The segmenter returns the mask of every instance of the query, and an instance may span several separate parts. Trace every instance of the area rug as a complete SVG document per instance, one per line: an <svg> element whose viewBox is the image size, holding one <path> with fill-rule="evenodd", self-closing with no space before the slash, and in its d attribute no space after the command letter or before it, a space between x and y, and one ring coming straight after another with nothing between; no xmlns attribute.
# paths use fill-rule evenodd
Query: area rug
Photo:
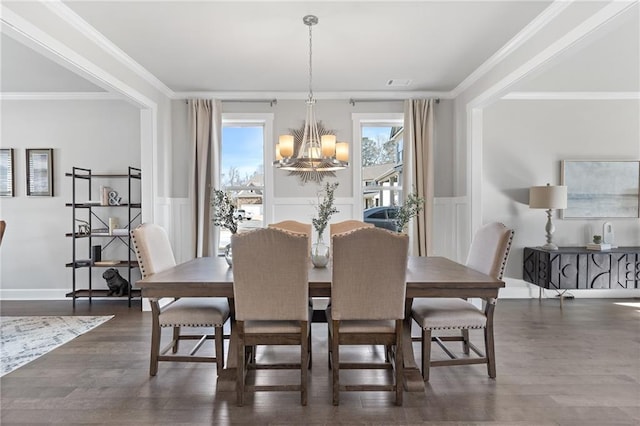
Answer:
<svg viewBox="0 0 640 426"><path fill-rule="evenodd" d="M85 333L107 321L114 316L30 316L20 317L5 316L0 318L0 377L30 362L52 350Z"/></svg>

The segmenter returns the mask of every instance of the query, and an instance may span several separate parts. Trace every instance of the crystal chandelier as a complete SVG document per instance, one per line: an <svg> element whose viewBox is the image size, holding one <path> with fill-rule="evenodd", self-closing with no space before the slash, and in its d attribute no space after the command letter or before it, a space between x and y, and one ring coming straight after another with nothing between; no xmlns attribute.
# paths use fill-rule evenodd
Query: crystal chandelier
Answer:
<svg viewBox="0 0 640 426"><path fill-rule="evenodd" d="M276 160L274 166L281 169L290 171L301 175L304 181L313 180L320 182L324 174L333 172L348 167L349 148L347 142L336 142L335 134L320 134L314 111L315 100L312 89L312 26L318 24L318 18L313 15L308 15L303 18L303 23L309 27L309 92L307 102L306 114L301 141L298 145L293 135L281 135L276 146Z"/></svg>

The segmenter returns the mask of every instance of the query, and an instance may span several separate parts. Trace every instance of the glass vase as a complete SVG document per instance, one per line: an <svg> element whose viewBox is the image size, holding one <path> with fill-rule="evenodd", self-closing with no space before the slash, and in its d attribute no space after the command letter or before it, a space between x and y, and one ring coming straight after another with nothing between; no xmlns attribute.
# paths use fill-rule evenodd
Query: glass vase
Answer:
<svg viewBox="0 0 640 426"><path fill-rule="evenodd" d="M311 260L313 265L317 268L321 268L326 267L329 261L330 254L329 247L324 241L321 234L315 243L312 244L311 253Z"/></svg>
<svg viewBox="0 0 640 426"><path fill-rule="evenodd" d="M232 248L230 243L225 246L224 255L226 261L230 268L232 265Z"/></svg>

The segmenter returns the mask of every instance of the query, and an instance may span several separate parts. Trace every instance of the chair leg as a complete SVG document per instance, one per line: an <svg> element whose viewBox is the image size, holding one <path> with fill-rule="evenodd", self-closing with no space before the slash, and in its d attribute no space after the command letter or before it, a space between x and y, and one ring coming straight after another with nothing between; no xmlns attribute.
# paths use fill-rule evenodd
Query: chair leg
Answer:
<svg viewBox="0 0 640 426"><path fill-rule="evenodd" d="M243 406L244 402L245 371L244 373L246 356L245 352L244 335L244 325L238 320L237 329L238 327L237 350L237 364L236 369L237 373L236 380L236 390L237 406Z"/></svg>
<svg viewBox="0 0 640 426"><path fill-rule="evenodd" d="M422 372L423 380L428 382L430 374L430 366L431 344L431 330L427 329L422 329Z"/></svg>
<svg viewBox="0 0 640 426"><path fill-rule="evenodd" d="M488 374L490 378L496 378L496 371L495 352L494 343L493 326L489 323L484 330L485 344L485 352L487 359Z"/></svg>
<svg viewBox="0 0 640 426"><path fill-rule="evenodd" d="M178 352L179 347L180 327L173 327L173 344L172 351L174 354Z"/></svg>
<svg viewBox="0 0 640 426"><path fill-rule="evenodd" d="M301 327L302 328L301 333L301 362L300 366L301 378L301 405L305 406L307 405L308 393L307 385L308 381L308 368L310 354L309 341L309 327L308 323L304 320Z"/></svg>
<svg viewBox="0 0 640 426"><path fill-rule="evenodd" d="M311 324L309 324L308 331L307 345L308 351L308 362L307 360L308 369L312 369L312 335Z"/></svg>
<svg viewBox="0 0 640 426"><path fill-rule="evenodd" d="M404 361L403 352L403 328L404 328L402 320L396 320L396 342L395 349L396 347L395 358L395 374L396 406L403 406L403 390L404 386L403 379L403 365Z"/></svg>
<svg viewBox="0 0 640 426"><path fill-rule="evenodd" d="M154 319L154 323L152 327L151 345L150 356L150 376L156 376L158 369L159 356L160 348L161 328Z"/></svg>
<svg viewBox="0 0 640 426"><path fill-rule="evenodd" d="M216 362L217 368L217 372L219 375L224 367L224 357L223 326L219 326L214 328L215 350Z"/></svg>
<svg viewBox="0 0 640 426"><path fill-rule="evenodd" d="M470 354L469 341L469 331L468 329L464 329L460 332L462 332L463 344L463 352L466 356Z"/></svg>
<svg viewBox="0 0 640 426"><path fill-rule="evenodd" d="M331 354L332 376L332 393L333 405L338 406L339 404L339 367L340 363L339 356L339 331L340 321L332 320L332 325L333 331L330 336L331 346Z"/></svg>

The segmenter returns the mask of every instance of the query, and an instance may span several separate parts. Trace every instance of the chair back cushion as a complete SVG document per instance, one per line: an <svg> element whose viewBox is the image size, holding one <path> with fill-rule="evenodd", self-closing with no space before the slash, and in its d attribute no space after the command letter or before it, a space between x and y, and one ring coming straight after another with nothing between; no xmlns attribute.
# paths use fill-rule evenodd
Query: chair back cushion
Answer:
<svg viewBox="0 0 640 426"><path fill-rule="evenodd" d="M144 223L135 228L131 233L137 258L142 276L144 278L167 269L176 265L175 259L167 233L161 226L149 223Z"/></svg>
<svg viewBox="0 0 640 426"><path fill-rule="evenodd" d="M361 228L347 233L337 234L332 237L333 257L333 276L331 290L332 318L336 320L392 320L404 318L404 312L406 289L406 274L409 236L378 228Z"/></svg>
<svg viewBox="0 0 640 426"><path fill-rule="evenodd" d="M330 235L332 236L336 234L351 231L357 229L374 227L373 224L357 220L346 220L344 221L330 224Z"/></svg>
<svg viewBox="0 0 640 426"><path fill-rule="evenodd" d="M514 232L501 223L495 222L482 226L476 233L473 239L467 259L466 265L478 271L498 279L502 279Z"/></svg>
<svg viewBox="0 0 640 426"><path fill-rule="evenodd" d="M234 289L234 298L236 318L241 321L260 320L308 320L308 270L310 266L308 259L308 238L305 234L289 232L274 228L265 228L232 235Z"/></svg>
<svg viewBox="0 0 640 426"><path fill-rule="evenodd" d="M308 239L308 255L310 256L311 251L312 231L312 225L309 223L304 223L292 220L285 220L277 223L269 224L268 227L307 235Z"/></svg>

